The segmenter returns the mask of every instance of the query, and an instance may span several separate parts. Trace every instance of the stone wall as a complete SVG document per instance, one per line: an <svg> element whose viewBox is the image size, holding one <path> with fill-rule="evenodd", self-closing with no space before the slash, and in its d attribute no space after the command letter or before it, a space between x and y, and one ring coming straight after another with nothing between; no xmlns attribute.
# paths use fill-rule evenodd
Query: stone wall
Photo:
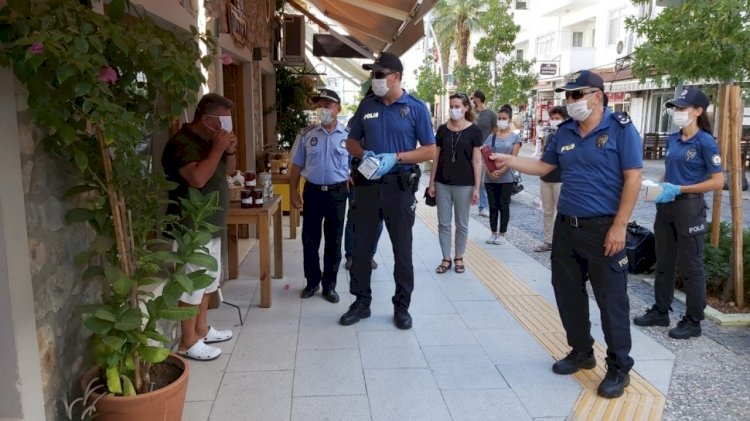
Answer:
<svg viewBox="0 0 750 421"><path fill-rule="evenodd" d="M19 138L30 258L41 369L47 419L64 419L62 402L69 394L74 398L78 392L78 378L83 370L89 366L90 358L86 351L86 344L90 334L82 325L81 316L76 310L77 306L97 300L99 286L85 283L80 279L80 269L73 265L74 257L86 248L92 234L84 225L69 226L65 224L65 212L74 205L63 199L66 189L74 183L76 171L71 163L47 154L41 144L42 133L31 124L31 115L26 104L26 92L22 85L16 83Z"/></svg>

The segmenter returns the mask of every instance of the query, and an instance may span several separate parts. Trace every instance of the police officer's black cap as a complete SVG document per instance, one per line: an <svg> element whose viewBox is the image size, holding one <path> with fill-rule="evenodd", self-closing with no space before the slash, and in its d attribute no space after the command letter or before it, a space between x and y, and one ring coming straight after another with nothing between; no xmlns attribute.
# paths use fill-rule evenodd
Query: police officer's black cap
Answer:
<svg viewBox="0 0 750 421"><path fill-rule="evenodd" d="M669 108L676 107L699 107L705 110L709 105L709 100L703 92L695 88L690 87L683 90L681 94L676 98L665 103L665 107Z"/></svg>
<svg viewBox="0 0 750 421"><path fill-rule="evenodd" d="M603 80L600 75L588 70L582 70L567 75L564 79L566 83L564 86L556 88L554 92L570 91L574 91L594 88L603 91L604 89L604 85Z"/></svg>
<svg viewBox="0 0 750 421"><path fill-rule="evenodd" d="M389 70L398 72L403 73L403 66L400 60L396 55L387 52L383 52L373 63L362 64L362 68L366 70L381 71Z"/></svg>
<svg viewBox="0 0 750 421"><path fill-rule="evenodd" d="M328 89L322 88L324 89L320 89L318 93L312 97L313 102L316 102L322 99L324 99L335 102L340 104L340 99L338 95L335 91Z"/></svg>

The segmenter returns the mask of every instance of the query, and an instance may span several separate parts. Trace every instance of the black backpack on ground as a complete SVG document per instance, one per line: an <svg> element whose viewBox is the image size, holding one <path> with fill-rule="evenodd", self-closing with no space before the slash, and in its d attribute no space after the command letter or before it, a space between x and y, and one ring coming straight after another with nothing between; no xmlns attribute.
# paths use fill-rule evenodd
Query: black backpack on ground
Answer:
<svg viewBox="0 0 750 421"><path fill-rule="evenodd" d="M628 272L633 273L650 273L656 261L655 246L655 237L652 231L639 225L635 222L630 222L627 227L626 252L628 259Z"/></svg>

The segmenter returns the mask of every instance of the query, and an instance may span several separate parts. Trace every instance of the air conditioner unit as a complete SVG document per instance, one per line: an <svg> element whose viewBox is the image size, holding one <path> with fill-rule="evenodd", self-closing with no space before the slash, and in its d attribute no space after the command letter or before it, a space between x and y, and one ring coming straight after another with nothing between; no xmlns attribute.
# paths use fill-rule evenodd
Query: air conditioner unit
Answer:
<svg viewBox="0 0 750 421"><path fill-rule="evenodd" d="M527 5L528 2L526 1L516 1L516 10L527 10L528 6Z"/></svg>
<svg viewBox="0 0 750 421"><path fill-rule="evenodd" d="M300 15L284 15L283 28L283 61L288 62L303 62L305 54L305 25L304 16Z"/></svg>
<svg viewBox="0 0 750 421"><path fill-rule="evenodd" d="M619 55L623 54L623 53L625 50L626 44L626 40L624 39L619 39L616 44L616 53Z"/></svg>

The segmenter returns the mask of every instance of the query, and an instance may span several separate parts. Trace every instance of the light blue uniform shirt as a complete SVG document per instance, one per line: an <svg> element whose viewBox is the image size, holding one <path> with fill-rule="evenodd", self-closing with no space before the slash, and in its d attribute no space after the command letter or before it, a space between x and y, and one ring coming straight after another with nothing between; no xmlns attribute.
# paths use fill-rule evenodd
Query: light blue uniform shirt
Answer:
<svg viewBox="0 0 750 421"><path fill-rule="evenodd" d="M695 135L685 141L681 141L681 135L680 131L670 134L667 140L667 153L665 157L665 182L677 185L692 185L705 181L710 174L722 172L722 165L717 143L713 136L700 129Z"/></svg>
<svg viewBox="0 0 750 421"><path fill-rule="evenodd" d="M376 154L405 152L417 149L417 143L424 145L435 144L435 138L431 122L431 117L428 109L424 102L404 91L402 95L395 101L387 106L382 102L382 98L372 95L363 99L353 117L349 122L350 131L349 138L359 140L364 139L362 145L365 150L370 150ZM412 164L395 165L391 172L398 172L400 168L412 167Z"/></svg>
<svg viewBox="0 0 750 421"><path fill-rule="evenodd" d="M600 124L584 137L580 137L579 123L572 119L560 124L555 135L550 139L541 159L545 163L561 167L562 186L557 209L559 213L569 216L586 217L615 216L618 210L624 183L623 170L642 168L642 152L640 136L626 115L618 113L614 115L606 108Z"/></svg>
<svg viewBox="0 0 750 421"><path fill-rule="evenodd" d="M330 133L320 124L314 125L303 130L297 137L292 153L292 163L301 168L301 175L309 182L320 185L329 185L338 183L348 180L350 171L349 156L346 146L346 141L349 136L347 128L339 122Z"/></svg>

